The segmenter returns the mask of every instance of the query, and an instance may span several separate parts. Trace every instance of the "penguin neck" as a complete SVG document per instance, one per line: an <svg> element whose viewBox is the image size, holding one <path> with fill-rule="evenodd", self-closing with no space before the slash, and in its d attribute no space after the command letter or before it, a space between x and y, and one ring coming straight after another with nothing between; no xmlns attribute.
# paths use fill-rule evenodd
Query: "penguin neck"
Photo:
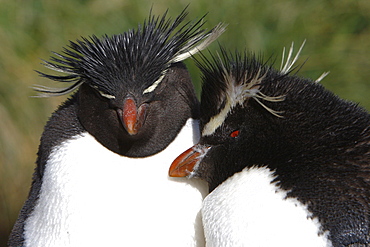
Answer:
<svg viewBox="0 0 370 247"><path fill-rule="evenodd" d="M225 244L233 246L331 246L327 232L322 232L322 228L317 218L313 218L307 207L294 198L287 198L288 191L282 190L274 180L275 179L274 172L265 167L253 167L247 168L229 178L221 184L206 197L203 203L202 213L203 217L203 223L205 228L206 242L213 246L224 246Z"/></svg>

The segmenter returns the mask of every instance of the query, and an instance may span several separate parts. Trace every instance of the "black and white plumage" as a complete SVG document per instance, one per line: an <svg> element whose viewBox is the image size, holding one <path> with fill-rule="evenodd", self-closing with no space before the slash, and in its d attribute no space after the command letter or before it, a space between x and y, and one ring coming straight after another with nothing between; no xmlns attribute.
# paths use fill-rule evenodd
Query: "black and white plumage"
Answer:
<svg viewBox="0 0 370 247"><path fill-rule="evenodd" d="M290 74L295 60L289 55L285 66L279 71L252 55L236 53L232 54L222 49L220 55L213 55L211 59L204 59L198 63L203 74L203 83L201 102L201 127L202 135L198 144L186 151L175 160L170 169L170 175L177 177L187 176L200 178L208 182L210 193L204 200L202 211L207 245L215 246L370 246L370 115L358 105L341 99L316 82Z"/></svg>
<svg viewBox="0 0 370 247"><path fill-rule="evenodd" d="M61 54L55 53L50 62L45 61L45 66L65 74L59 75L40 74L53 80L70 83L69 87L62 89L42 87L35 88L43 95L62 95L78 89L52 116L46 125L39 148L37 163L29 196L20 213L9 240L9 246L173 246L176 239L176 246L197 246L203 244L204 238L198 213L200 209L205 185L197 182L191 185L168 178L166 170L176 154L199 138L198 126L199 104L188 72L182 61L204 48L218 37L224 30L221 24L210 31L202 29L203 18L193 22L183 23L187 14L185 10L174 20L166 17L166 13L161 17L150 16L148 21L136 29L118 35L88 38L73 42ZM178 191L187 194L186 198L173 194ZM179 233L179 229L186 231L186 237ZM167 236L169 230L174 237Z"/></svg>

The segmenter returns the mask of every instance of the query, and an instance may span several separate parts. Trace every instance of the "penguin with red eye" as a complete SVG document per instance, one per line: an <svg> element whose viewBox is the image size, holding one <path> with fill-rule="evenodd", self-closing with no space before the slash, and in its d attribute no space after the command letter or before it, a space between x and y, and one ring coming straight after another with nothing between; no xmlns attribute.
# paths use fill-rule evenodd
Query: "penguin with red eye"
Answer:
<svg viewBox="0 0 370 247"><path fill-rule="evenodd" d="M149 19L135 29L117 35L85 38L69 44L61 53L57 53L44 65L60 74L39 73L48 79L71 84L67 87L56 89L45 87L36 88L44 96L57 96L77 91L55 111L46 125L42 136L30 193L18 217L8 242L9 246L62 246L204 246L204 237L199 212L207 185L198 181L191 184L169 178L167 174L168 166L181 150L193 144L199 139L199 103L187 68L182 61L206 47L224 31L222 24L208 31L203 28L204 17L189 22L185 21L187 14L185 9L174 19L167 17L167 12L161 16L150 15Z"/></svg>
<svg viewBox="0 0 370 247"><path fill-rule="evenodd" d="M203 75L203 83L201 99L201 137L199 143L183 153L172 163L169 172L170 176L179 177L199 178L208 182L210 194L203 201L202 214L207 246L328 246L340 247L349 246L370 246L370 114L356 104L341 99L315 81L290 74L302 47L294 59L292 55L293 45L288 57L279 71L253 55L244 53L231 53L222 48L219 55L211 55L210 60L204 57L198 63Z"/></svg>

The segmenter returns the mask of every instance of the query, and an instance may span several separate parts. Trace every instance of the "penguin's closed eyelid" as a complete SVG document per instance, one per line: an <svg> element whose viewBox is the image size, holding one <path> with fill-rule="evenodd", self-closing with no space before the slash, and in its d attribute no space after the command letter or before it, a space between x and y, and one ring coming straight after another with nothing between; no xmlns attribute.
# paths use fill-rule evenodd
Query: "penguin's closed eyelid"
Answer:
<svg viewBox="0 0 370 247"><path fill-rule="evenodd" d="M104 93L100 91L97 92L104 98L109 99L107 100L115 99L115 96L113 95L109 95L111 94Z"/></svg>
<svg viewBox="0 0 370 247"><path fill-rule="evenodd" d="M99 89L98 87L94 86L91 87L96 91L98 95L104 98L109 100L117 98L115 96L104 92L100 90Z"/></svg>

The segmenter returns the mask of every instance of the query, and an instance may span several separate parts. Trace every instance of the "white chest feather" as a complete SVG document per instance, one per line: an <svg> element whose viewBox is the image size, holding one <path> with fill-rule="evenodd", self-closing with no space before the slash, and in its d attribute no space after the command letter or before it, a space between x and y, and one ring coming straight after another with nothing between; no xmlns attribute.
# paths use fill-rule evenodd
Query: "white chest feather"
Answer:
<svg viewBox="0 0 370 247"><path fill-rule="evenodd" d="M311 215L306 206L301 204L298 200L286 198L286 192L279 189L276 185L271 183L274 178L271 171L266 168L247 168L228 179L205 198L202 209L204 229L208 247L230 246L267 247L273 246L296 247L328 247L332 245L327 238L328 233L319 234L320 225L317 219L307 218Z"/></svg>
<svg viewBox="0 0 370 247"><path fill-rule="evenodd" d="M34 211L25 223L25 238L26 246L124 246L204 246L204 239L199 211L207 188L203 182L168 178L168 168L175 157L185 149L198 140L198 134L197 125L190 119L173 143L161 153L147 158L131 158L123 157L113 153L102 146L88 132L63 143L52 151L46 167L39 199Z"/></svg>

